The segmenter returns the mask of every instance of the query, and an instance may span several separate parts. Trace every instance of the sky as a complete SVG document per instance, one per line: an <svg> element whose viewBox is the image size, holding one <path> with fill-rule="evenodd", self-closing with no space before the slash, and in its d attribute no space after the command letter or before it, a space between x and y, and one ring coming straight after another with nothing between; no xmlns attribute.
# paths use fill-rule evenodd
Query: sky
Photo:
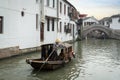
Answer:
<svg viewBox="0 0 120 80"><path fill-rule="evenodd" d="M68 0L69 2L75 6L78 11L82 14L87 14L89 16L93 16L98 19L102 19L104 17L109 17L116 14L120 14L120 0Z"/></svg>

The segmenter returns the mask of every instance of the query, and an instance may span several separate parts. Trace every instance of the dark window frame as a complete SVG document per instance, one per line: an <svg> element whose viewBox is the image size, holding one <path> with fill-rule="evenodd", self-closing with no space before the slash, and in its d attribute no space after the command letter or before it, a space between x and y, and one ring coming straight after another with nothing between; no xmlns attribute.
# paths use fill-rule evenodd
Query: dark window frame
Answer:
<svg viewBox="0 0 120 80"><path fill-rule="evenodd" d="M66 21L64 24L64 31L66 34Z"/></svg>
<svg viewBox="0 0 120 80"><path fill-rule="evenodd" d="M55 21L56 20L52 19L52 31L54 31Z"/></svg>
<svg viewBox="0 0 120 80"><path fill-rule="evenodd" d="M62 32L62 22L60 22L60 32Z"/></svg>
<svg viewBox="0 0 120 80"><path fill-rule="evenodd" d="M38 23L39 17L38 13L37 15L36 13L36 30L38 30L38 25L39 21Z"/></svg>
<svg viewBox="0 0 120 80"><path fill-rule="evenodd" d="M55 8L55 0L53 0L53 8Z"/></svg>
<svg viewBox="0 0 120 80"><path fill-rule="evenodd" d="M68 17L70 12L70 7L68 5L68 9L67 11L68 13Z"/></svg>
<svg viewBox="0 0 120 80"><path fill-rule="evenodd" d="M66 15L66 4L64 4L64 15Z"/></svg>
<svg viewBox="0 0 120 80"><path fill-rule="evenodd" d="M36 3L39 3L39 0L36 0Z"/></svg>
<svg viewBox="0 0 120 80"><path fill-rule="evenodd" d="M4 33L3 32L3 16L0 16L0 34Z"/></svg>
<svg viewBox="0 0 120 80"><path fill-rule="evenodd" d="M47 0L47 6L50 6L50 0Z"/></svg>
<svg viewBox="0 0 120 80"><path fill-rule="evenodd" d="M120 17L118 20L119 24L120 22Z"/></svg>
<svg viewBox="0 0 120 80"><path fill-rule="evenodd" d="M60 13L62 13L62 2L60 2Z"/></svg>
<svg viewBox="0 0 120 80"><path fill-rule="evenodd" d="M50 31L50 20L51 19L47 18L47 31Z"/></svg>

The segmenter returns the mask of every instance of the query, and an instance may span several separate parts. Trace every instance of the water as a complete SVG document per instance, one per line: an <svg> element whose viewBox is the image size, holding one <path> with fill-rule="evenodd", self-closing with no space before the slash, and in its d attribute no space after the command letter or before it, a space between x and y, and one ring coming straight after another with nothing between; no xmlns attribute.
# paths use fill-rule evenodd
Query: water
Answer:
<svg viewBox="0 0 120 80"><path fill-rule="evenodd" d="M38 52L32 53L11 58L3 60L0 61L0 80L119 80L120 78L120 41L114 40L101 40L89 39L91 40L86 40L79 42L74 43L73 46L76 53L76 58L71 62L62 68L52 71L42 71L38 72L34 71L32 67L30 65L26 64L25 60L27 57L34 58L38 58L40 57L40 53Z"/></svg>

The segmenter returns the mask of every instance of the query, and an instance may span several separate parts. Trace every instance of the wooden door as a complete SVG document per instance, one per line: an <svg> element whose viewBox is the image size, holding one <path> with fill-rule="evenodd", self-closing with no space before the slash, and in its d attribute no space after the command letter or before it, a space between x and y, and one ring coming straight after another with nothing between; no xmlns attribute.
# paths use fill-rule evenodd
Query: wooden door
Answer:
<svg viewBox="0 0 120 80"><path fill-rule="evenodd" d="M40 35L40 40L41 42L44 41L44 23L41 22L41 26Z"/></svg>

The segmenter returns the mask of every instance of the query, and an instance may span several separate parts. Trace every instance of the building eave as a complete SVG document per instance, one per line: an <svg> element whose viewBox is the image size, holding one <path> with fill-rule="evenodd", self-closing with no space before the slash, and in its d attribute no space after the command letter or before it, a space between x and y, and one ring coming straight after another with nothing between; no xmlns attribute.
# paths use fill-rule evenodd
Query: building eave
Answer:
<svg viewBox="0 0 120 80"><path fill-rule="evenodd" d="M45 18L56 19L62 19L54 16L51 16L45 15Z"/></svg>

